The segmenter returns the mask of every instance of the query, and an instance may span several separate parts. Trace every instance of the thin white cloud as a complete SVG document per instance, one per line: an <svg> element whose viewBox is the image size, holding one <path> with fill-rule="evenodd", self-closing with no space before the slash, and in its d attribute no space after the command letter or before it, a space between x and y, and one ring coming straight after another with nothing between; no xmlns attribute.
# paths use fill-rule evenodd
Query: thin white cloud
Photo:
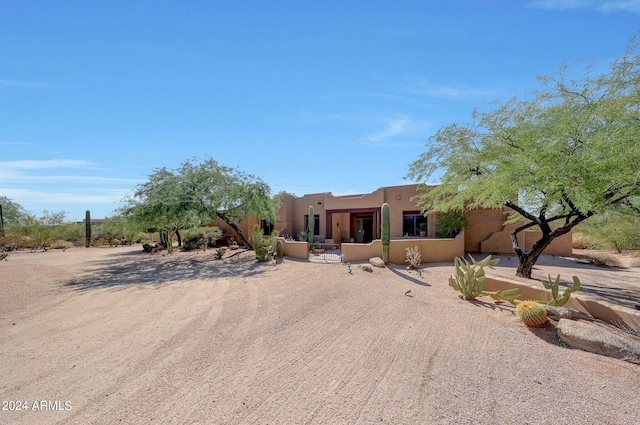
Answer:
<svg viewBox="0 0 640 425"><path fill-rule="evenodd" d="M404 132L408 127L410 123L409 119L406 117L399 117L401 118L394 119L388 122L386 128L382 131L378 133L367 136L368 140L378 142L389 138Z"/></svg>
<svg viewBox="0 0 640 425"><path fill-rule="evenodd" d="M487 87L476 87L461 85L444 85L434 84L424 79L412 79L404 90L411 94L431 97L443 99L455 99L453 100L492 97L499 95L498 89Z"/></svg>
<svg viewBox="0 0 640 425"><path fill-rule="evenodd" d="M130 191L127 189L119 189L105 190L101 193L92 195L82 194L77 194L65 192L55 192L34 190L30 189L4 188L0 188L0 193L11 199L19 199L21 203L26 203L35 202L45 204L112 204L120 202L126 195Z"/></svg>
<svg viewBox="0 0 640 425"><path fill-rule="evenodd" d="M640 13L640 0L537 0L529 3L528 6L530 7L548 10L590 9L605 12L613 12L620 11L634 13Z"/></svg>
<svg viewBox="0 0 640 425"><path fill-rule="evenodd" d="M15 170L32 169L48 169L71 168L85 168L93 166L93 163L85 160L56 159L54 160L26 160L4 161L0 161L0 169L6 170L9 169Z"/></svg>
<svg viewBox="0 0 640 425"><path fill-rule="evenodd" d="M431 122L423 120L413 120L409 117L404 115L396 118L390 119L386 122L385 127L380 131L371 134L366 137L368 145L401 147L401 146L412 147L419 147L423 145L422 139L419 144L413 140L416 136L422 138L425 133L427 133L432 124Z"/></svg>
<svg viewBox="0 0 640 425"><path fill-rule="evenodd" d="M0 180L4 183L17 183L21 184L36 183L59 184L64 184L69 183L87 185L122 185L124 184L133 186L143 182L139 179L102 177L81 175L76 176L64 175L28 175L20 171L0 170Z"/></svg>
<svg viewBox="0 0 640 425"><path fill-rule="evenodd" d="M26 81L0 79L0 87L22 88L31 89L50 88L54 88L55 86L51 84L47 83Z"/></svg>

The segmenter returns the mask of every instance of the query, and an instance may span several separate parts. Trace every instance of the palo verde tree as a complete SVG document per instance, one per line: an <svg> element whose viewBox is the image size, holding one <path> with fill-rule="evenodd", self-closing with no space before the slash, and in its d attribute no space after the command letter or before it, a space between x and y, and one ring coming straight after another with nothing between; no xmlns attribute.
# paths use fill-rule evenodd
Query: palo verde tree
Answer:
<svg viewBox="0 0 640 425"><path fill-rule="evenodd" d="M120 211L120 215L131 221L133 225L141 226L147 229L153 229L161 233L163 241L166 245L168 252L172 252L173 238L181 229L193 227L199 223L199 219L192 207L193 201L183 189L183 179L179 172L173 171L166 168L161 168L155 170L149 177L148 181L138 186L132 195L125 200L125 204Z"/></svg>
<svg viewBox="0 0 640 425"><path fill-rule="evenodd" d="M10 228L20 224L28 215L28 214L21 205L13 201L5 196L0 196L0 205L2 208L2 222L0 225L3 228Z"/></svg>
<svg viewBox="0 0 640 425"><path fill-rule="evenodd" d="M418 196L420 207L431 212L459 210L481 207L489 208L506 207L511 208L511 220L520 224L511 233L513 248L519 259L516 275L529 278L539 256L552 241L588 218L631 200L640 193L640 57L634 41L623 57L613 62L609 72L593 77L590 66L579 81L567 78L568 67L564 66L556 76L541 78L543 86L524 100L513 99L493 104L494 109L488 112L473 112L471 124L453 124L442 128L430 139L427 150L410 166L407 178L425 182L440 176L441 185L427 189ZM539 228L542 235L526 253L519 245L517 235L524 230Z"/></svg>
<svg viewBox="0 0 640 425"><path fill-rule="evenodd" d="M138 186L133 195L126 200L126 204L121 213L125 216L145 225L150 228L163 229L168 232L169 246L176 232L182 229L192 227L221 219L234 229L246 246L252 247L237 225L249 214L274 222L277 214L278 202L271 196L269 186L257 177L220 165L214 159L208 159L200 163L186 161L177 170L158 169L149 177L149 181Z"/></svg>
<svg viewBox="0 0 640 425"><path fill-rule="evenodd" d="M214 160L210 158L196 165L188 161L183 164L180 173L183 179L183 189L185 193L192 201L192 209L203 222L221 219L234 230L247 247L252 248L252 245L237 225L250 214L258 218L274 223L277 217L277 213L280 203L278 196L272 197L269 185L256 176L242 172L238 170L220 165Z"/></svg>

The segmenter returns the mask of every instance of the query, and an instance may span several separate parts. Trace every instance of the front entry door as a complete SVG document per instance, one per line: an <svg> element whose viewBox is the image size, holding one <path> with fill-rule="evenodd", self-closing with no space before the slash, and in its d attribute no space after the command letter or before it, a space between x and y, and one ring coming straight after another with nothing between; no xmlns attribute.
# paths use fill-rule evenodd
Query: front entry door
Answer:
<svg viewBox="0 0 640 425"><path fill-rule="evenodd" d="M356 218L355 223L355 232L356 230L355 239L356 243L361 243L365 240L364 239L363 218Z"/></svg>
<svg viewBox="0 0 640 425"><path fill-rule="evenodd" d="M355 217L354 221L355 239L355 243L369 243L373 241L373 224L374 222L373 215L362 215L359 217Z"/></svg>

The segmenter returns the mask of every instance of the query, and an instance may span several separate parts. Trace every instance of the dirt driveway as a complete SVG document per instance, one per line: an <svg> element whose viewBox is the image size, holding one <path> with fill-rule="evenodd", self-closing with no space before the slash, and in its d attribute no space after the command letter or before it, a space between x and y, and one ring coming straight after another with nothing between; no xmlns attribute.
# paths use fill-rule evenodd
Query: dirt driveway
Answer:
<svg viewBox="0 0 640 425"><path fill-rule="evenodd" d="M452 265L427 265L418 273L399 266L367 272L341 264L318 264L287 259L278 265L255 264L250 252L216 261L213 252L144 255L139 247L78 249L40 253L14 253L0 267L0 358L2 362L0 424L167 424L171 423L208 424L558 424L640 424L640 365L563 347L546 331L531 331L522 325L510 305L463 301L446 284ZM632 297L640 275L637 268L612 279L613 285L624 276ZM580 277L591 285L590 274L601 272L591 266L579 269ZM536 272L547 274L543 265Z"/></svg>

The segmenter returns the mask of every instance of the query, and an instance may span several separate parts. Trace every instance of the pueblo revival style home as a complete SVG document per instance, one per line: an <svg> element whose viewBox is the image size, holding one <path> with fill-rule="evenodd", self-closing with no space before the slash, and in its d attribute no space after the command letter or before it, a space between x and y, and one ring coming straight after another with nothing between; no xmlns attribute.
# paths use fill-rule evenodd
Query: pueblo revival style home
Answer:
<svg viewBox="0 0 640 425"><path fill-rule="evenodd" d="M274 223L268 223L249 217L238 226L245 235L249 235L255 223L263 228L265 235L269 235L276 229L280 235L287 235L296 239L299 233L307 230L309 207L313 206L314 222L314 242L320 243L350 245L355 244L371 244L381 239L381 205L388 202L390 208L390 228L391 240L403 240L405 244L435 238L435 215L431 214L424 216L412 198L418 194L419 184L383 187L371 193L345 196L335 196L329 192L312 194L301 196L285 195L279 211L278 220ZM514 255L510 234L515 225L504 225L506 208L501 209L476 209L466 213L469 224L464 230L463 235L464 241L460 241L463 252ZM558 255L571 255L571 233L555 240L544 253ZM538 238L536 230L521 232L520 246L528 250ZM223 223L219 223L220 227L226 228L228 234L233 234L233 230Z"/></svg>

